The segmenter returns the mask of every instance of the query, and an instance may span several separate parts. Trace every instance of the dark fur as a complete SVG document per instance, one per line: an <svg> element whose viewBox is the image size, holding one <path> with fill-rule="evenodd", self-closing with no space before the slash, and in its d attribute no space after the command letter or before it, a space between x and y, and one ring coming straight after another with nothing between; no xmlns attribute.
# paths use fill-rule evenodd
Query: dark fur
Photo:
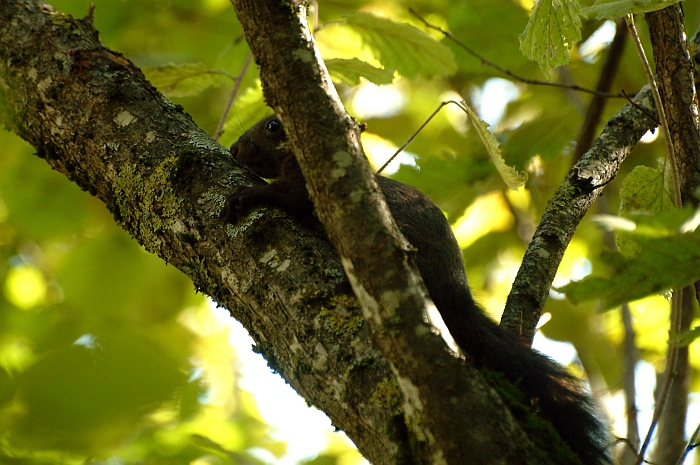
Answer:
<svg viewBox="0 0 700 465"><path fill-rule="evenodd" d="M385 177L377 176L377 181L382 190L387 204L401 232L417 250L417 264L430 295L455 341L463 351L471 356L476 366L499 372L526 394L539 409L542 416L550 420L561 436L586 465L611 463L607 448L609 435L604 421L596 414L597 406L578 379L552 360L522 344L513 334L503 329L487 317L475 303L468 286L461 251L454 237L449 223L439 208L426 196L416 189ZM250 188L240 188L227 198L221 217L222 223L234 223L254 205L276 205L300 217L310 217L313 210L301 171L291 150L286 144L286 135L278 119L271 115L259 122L245 133L231 148L232 155L244 166L259 176L276 180L268 185Z"/></svg>

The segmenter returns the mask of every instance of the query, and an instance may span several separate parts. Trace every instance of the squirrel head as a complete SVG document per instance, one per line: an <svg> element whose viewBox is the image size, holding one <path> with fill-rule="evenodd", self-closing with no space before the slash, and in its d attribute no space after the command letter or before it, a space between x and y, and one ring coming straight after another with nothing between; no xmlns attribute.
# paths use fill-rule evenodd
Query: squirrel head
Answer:
<svg viewBox="0 0 700 465"><path fill-rule="evenodd" d="M293 154L286 145L287 141L285 130L276 115L272 115L261 120L244 133L230 148L231 155L242 165L258 176L265 178L272 179L280 177L283 165L289 157L294 158Z"/></svg>

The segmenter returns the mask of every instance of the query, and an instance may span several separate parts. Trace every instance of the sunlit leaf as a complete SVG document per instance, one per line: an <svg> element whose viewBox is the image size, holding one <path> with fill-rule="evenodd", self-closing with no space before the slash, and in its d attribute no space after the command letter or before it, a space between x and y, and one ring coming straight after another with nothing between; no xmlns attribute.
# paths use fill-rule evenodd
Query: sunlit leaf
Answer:
<svg viewBox="0 0 700 465"><path fill-rule="evenodd" d="M396 69L402 76L413 77L420 75L424 77L447 76L454 74L458 70L453 52L447 47L421 31L410 25L396 22L367 13L362 12L346 16L346 23L359 33L363 41L372 51L386 69Z"/></svg>
<svg viewBox="0 0 700 465"><path fill-rule="evenodd" d="M210 70L202 63L195 63L193 64L183 64L177 65L171 64L164 66L152 68L145 68L143 71L148 80L161 92L165 95L171 97L181 97L194 96L211 87L219 87L227 78L219 72Z"/></svg>
<svg viewBox="0 0 700 465"><path fill-rule="evenodd" d="M633 258L626 258L619 254L609 254L604 256L611 268L609 277L590 276L580 281L570 283L557 290L576 303L596 299L600 300L602 309L609 309L646 296L685 286L700 279L700 231L684 233L671 229L670 225L677 225L690 216L688 211L673 211L659 217L635 217L637 226L633 231L626 224L627 234L631 235L639 246L639 251Z"/></svg>
<svg viewBox="0 0 700 465"><path fill-rule="evenodd" d="M644 13L658 10L674 4L680 2L680 0L616 0L605 2L597 2L593 5L582 9L582 14L587 16L595 14L597 20L608 19L615 19L630 14Z"/></svg>
<svg viewBox="0 0 700 465"><path fill-rule="evenodd" d="M644 166L636 166L625 178L620 192L621 202L621 208L623 212L643 212L658 213L671 210L673 207L672 191L670 189L670 175L669 170L664 170L662 162L659 168L652 168Z"/></svg>
<svg viewBox="0 0 700 465"><path fill-rule="evenodd" d="M390 84L393 80L394 73L393 70L378 68L356 58L351 59L331 59L324 61L332 78L336 80L344 82L350 85L356 85L360 84L360 77L364 78L371 82L379 85L384 84Z"/></svg>
<svg viewBox="0 0 700 465"><path fill-rule="evenodd" d="M547 75L551 69L569 63L569 51L581 38L581 30L580 7L577 0L538 0L533 7L532 14L524 31L520 37L520 49L527 58L538 63Z"/></svg>
<svg viewBox="0 0 700 465"><path fill-rule="evenodd" d="M499 146L500 145L494 136L488 128L488 124L480 120L478 116L466 103L463 107L465 111L488 151L489 155L505 184L512 189L516 189L527 181L527 173L518 171L514 168L506 164L502 156Z"/></svg>
<svg viewBox="0 0 700 465"><path fill-rule="evenodd" d="M668 211L674 208L671 190L671 176L668 164L664 164L662 159L658 169L642 166L638 166L625 177L620 193L622 213L642 212L657 213ZM631 257L640 252L640 246L634 236L626 233L624 228L617 228L616 241L618 249L624 256Z"/></svg>

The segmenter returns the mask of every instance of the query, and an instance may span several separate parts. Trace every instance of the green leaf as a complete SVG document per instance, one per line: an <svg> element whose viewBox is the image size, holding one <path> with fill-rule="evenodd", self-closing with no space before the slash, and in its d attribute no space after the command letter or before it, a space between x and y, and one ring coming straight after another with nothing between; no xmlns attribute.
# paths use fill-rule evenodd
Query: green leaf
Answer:
<svg viewBox="0 0 700 465"><path fill-rule="evenodd" d="M269 115L273 112L265 103L262 92L261 82L257 79L255 84L247 89L236 100L224 124L224 132L219 142L225 146L229 146L248 129L264 117Z"/></svg>
<svg viewBox="0 0 700 465"><path fill-rule="evenodd" d="M487 149L489 155L501 177L508 187L515 190L526 182L528 177L527 173L518 171L505 163L500 150L498 141L488 128L488 124L480 120L477 114L467 105L463 101L462 106L475 128L479 136Z"/></svg>
<svg viewBox="0 0 700 465"><path fill-rule="evenodd" d="M664 168L663 160L658 168L652 168L645 166L637 166L624 179L620 193L621 201L621 208L623 212L641 212L658 213L673 210L673 202L670 184L670 171Z"/></svg>
<svg viewBox="0 0 700 465"><path fill-rule="evenodd" d="M671 191L671 174L667 163L662 158L659 162L659 168L652 168L644 166L638 166L625 177L620 193L621 203L621 213L643 212L648 213L660 213L670 211L674 209ZM634 236L629 234L623 229L618 228L616 235L616 243L619 251L626 257L632 257L638 254L640 250L640 246Z"/></svg>
<svg viewBox="0 0 700 465"><path fill-rule="evenodd" d="M350 85L356 85L360 84L360 76L377 85L390 84L393 80L394 72L393 70L378 68L356 58L351 59L331 59L324 61L332 78L335 80L344 82Z"/></svg>
<svg viewBox="0 0 700 465"><path fill-rule="evenodd" d="M426 78L451 75L456 72L457 66L453 52L448 47L437 41L427 34L407 24L399 23L367 13L360 12L346 17L346 23L358 32L366 46L370 48L376 57L386 69L395 69L400 74L410 78L420 75Z"/></svg>
<svg viewBox="0 0 700 465"><path fill-rule="evenodd" d="M569 62L569 51L581 38L581 31L580 6L576 0L538 0L533 7L532 14L524 31L520 37L520 49L527 58L538 63L541 68L548 74L551 69Z"/></svg>
<svg viewBox="0 0 700 465"><path fill-rule="evenodd" d="M597 2L593 5L582 9L582 14L586 16L595 14L597 20L608 19L615 19L630 14L644 13L658 10L679 2L681 0L615 0L607 2Z"/></svg>
<svg viewBox="0 0 700 465"><path fill-rule="evenodd" d="M633 258L626 258L619 254L608 254L603 257L611 267L610 278L588 277L580 281L570 283L557 290L575 303L597 299L601 301L602 309L609 309L631 301L670 289L682 287L700 279L700 232L681 233L695 219L687 217L693 212L683 211L675 211L659 215L636 216L634 221L611 223L609 225L625 227L639 246L639 251Z"/></svg>
<svg viewBox="0 0 700 465"><path fill-rule="evenodd" d="M211 87L219 87L227 77L220 72L208 70L205 64L201 63L191 63L178 65L171 64L159 67L143 69L145 76L160 92L169 97L183 97L194 96Z"/></svg>

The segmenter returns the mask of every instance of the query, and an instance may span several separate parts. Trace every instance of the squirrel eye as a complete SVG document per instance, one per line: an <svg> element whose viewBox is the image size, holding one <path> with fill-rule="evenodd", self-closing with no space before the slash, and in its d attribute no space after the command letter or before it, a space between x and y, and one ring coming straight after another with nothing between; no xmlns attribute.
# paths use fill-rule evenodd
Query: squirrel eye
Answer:
<svg viewBox="0 0 700 465"><path fill-rule="evenodd" d="M267 132L274 132L278 131L282 127L281 123L277 120L272 120L268 123L266 128Z"/></svg>

